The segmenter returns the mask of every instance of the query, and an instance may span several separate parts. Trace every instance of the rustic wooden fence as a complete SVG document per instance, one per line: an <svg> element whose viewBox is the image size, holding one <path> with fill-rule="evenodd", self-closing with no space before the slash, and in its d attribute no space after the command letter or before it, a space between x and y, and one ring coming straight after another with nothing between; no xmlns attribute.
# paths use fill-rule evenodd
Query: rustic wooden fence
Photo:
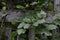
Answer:
<svg viewBox="0 0 60 40"><path fill-rule="evenodd" d="M2 19L3 21L8 23L9 22L17 22L16 19L16 17L24 17L25 15L26 14L20 11L13 10L9 10L4 13L9 14L3 17L0 17L0 23L1 21L2 23ZM46 19L46 23L51 23L58 17L60 17L60 0L54 0L54 10L56 14L53 16L48 16ZM11 34L12 30L15 30L13 28L7 27L6 26L5 33L7 40L11 40ZM34 29L30 28L29 30L29 34L28 37L29 35L28 40L35 40L35 34ZM55 35L58 35L58 29L56 29L52 31L52 33L53 35L51 40L55 40L55 37L58 37ZM18 35L17 35L16 40L24 40ZM48 38L45 36L41 35L42 38L40 39L45 40ZM3 14L3 11L0 11L0 16ZM0 34L0 40L3 40L3 38ZM50 13L49 11L48 14ZM1 28L3 28L2 26ZM18 22L19 22L19 21L18 20Z"/></svg>

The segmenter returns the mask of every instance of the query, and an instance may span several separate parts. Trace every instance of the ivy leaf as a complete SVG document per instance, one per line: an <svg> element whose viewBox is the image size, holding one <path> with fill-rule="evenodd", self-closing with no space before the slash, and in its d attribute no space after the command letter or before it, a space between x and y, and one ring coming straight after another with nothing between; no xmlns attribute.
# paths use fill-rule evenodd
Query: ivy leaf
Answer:
<svg viewBox="0 0 60 40"><path fill-rule="evenodd" d="M18 35L24 34L26 30L24 29L21 29L17 30Z"/></svg>
<svg viewBox="0 0 60 40"><path fill-rule="evenodd" d="M39 2L33 2L29 5L35 5Z"/></svg>
<svg viewBox="0 0 60 40"><path fill-rule="evenodd" d="M25 22L30 23L32 21L28 18L26 17L22 20Z"/></svg>
<svg viewBox="0 0 60 40"><path fill-rule="evenodd" d="M40 18L45 18L46 16L46 14L42 9L40 13L37 13L37 16Z"/></svg>
<svg viewBox="0 0 60 40"><path fill-rule="evenodd" d="M38 26L38 23L36 22L32 24L34 25L32 26Z"/></svg>
<svg viewBox="0 0 60 40"><path fill-rule="evenodd" d="M40 24L45 23L45 19L40 19L42 20L37 20L37 24L38 22Z"/></svg>
<svg viewBox="0 0 60 40"><path fill-rule="evenodd" d="M57 28L57 26L52 24L46 26L48 30L52 30Z"/></svg>
<svg viewBox="0 0 60 40"><path fill-rule="evenodd" d="M20 28L24 27L25 23L23 22L19 24L18 27L19 28Z"/></svg>
<svg viewBox="0 0 60 40"><path fill-rule="evenodd" d="M40 24L45 23L45 19L40 19L42 20L37 20L37 22L35 22L34 21L33 26L38 26Z"/></svg>
<svg viewBox="0 0 60 40"><path fill-rule="evenodd" d="M30 24L25 24L24 29L28 29L30 26Z"/></svg>
<svg viewBox="0 0 60 40"><path fill-rule="evenodd" d="M42 31L41 34L45 34L47 36L52 36L52 34L50 32L46 31Z"/></svg>

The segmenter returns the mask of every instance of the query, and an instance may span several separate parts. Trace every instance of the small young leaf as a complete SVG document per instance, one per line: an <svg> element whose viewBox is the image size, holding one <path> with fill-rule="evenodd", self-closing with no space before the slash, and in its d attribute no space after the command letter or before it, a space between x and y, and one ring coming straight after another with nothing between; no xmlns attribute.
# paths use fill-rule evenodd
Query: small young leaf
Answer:
<svg viewBox="0 0 60 40"><path fill-rule="evenodd" d="M2 7L2 10L5 11L6 10L6 6Z"/></svg>
<svg viewBox="0 0 60 40"><path fill-rule="evenodd" d="M16 8L20 9L24 9L26 7L20 6L22 5L17 5Z"/></svg>
<svg viewBox="0 0 60 40"><path fill-rule="evenodd" d="M35 5L39 2L33 2L29 5Z"/></svg>
<svg viewBox="0 0 60 40"><path fill-rule="evenodd" d="M40 24L45 23L45 19L40 19L42 20L37 20L37 24L38 22Z"/></svg>

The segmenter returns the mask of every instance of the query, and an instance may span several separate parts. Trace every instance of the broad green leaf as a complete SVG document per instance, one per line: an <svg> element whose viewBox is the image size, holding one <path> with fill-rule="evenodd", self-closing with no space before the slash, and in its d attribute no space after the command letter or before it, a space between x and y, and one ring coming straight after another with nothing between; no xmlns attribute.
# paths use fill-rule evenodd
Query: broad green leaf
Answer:
<svg viewBox="0 0 60 40"><path fill-rule="evenodd" d="M24 29L18 29L17 31L18 35L24 34L26 30Z"/></svg>
<svg viewBox="0 0 60 40"><path fill-rule="evenodd" d="M40 14L46 15L46 12L42 10L41 10Z"/></svg>
<svg viewBox="0 0 60 40"><path fill-rule="evenodd" d="M49 30L52 30L57 28L57 26L52 24L48 25L45 27Z"/></svg>
<svg viewBox="0 0 60 40"><path fill-rule="evenodd" d="M35 22L34 21L33 26L38 26L40 24L45 23L45 19L40 19L42 20L37 20L37 22Z"/></svg>
<svg viewBox="0 0 60 40"><path fill-rule="evenodd" d="M29 5L35 5L39 2L33 2Z"/></svg>
<svg viewBox="0 0 60 40"><path fill-rule="evenodd" d="M42 31L41 34L45 34L47 36L52 36L52 34L51 33L46 31Z"/></svg>
<svg viewBox="0 0 60 40"><path fill-rule="evenodd" d="M43 18L42 17L40 13L37 13L37 15L39 18Z"/></svg>
<svg viewBox="0 0 60 40"><path fill-rule="evenodd" d="M37 16L40 18L45 18L46 16L46 14L42 9L40 13L37 13Z"/></svg>
<svg viewBox="0 0 60 40"><path fill-rule="evenodd" d="M19 24L18 27L19 28L20 28L24 27L25 23L23 22Z"/></svg>
<svg viewBox="0 0 60 40"><path fill-rule="evenodd" d="M30 26L30 24L25 24L24 29L28 29Z"/></svg>
<svg viewBox="0 0 60 40"><path fill-rule="evenodd" d="M32 24L34 25L32 26L38 26L38 22L36 22Z"/></svg>
<svg viewBox="0 0 60 40"><path fill-rule="evenodd" d="M30 23L31 21L32 20L26 17L22 20L25 22Z"/></svg>
<svg viewBox="0 0 60 40"><path fill-rule="evenodd" d="M42 20L37 20L37 24L38 22L40 24L45 23L45 19L40 19Z"/></svg>

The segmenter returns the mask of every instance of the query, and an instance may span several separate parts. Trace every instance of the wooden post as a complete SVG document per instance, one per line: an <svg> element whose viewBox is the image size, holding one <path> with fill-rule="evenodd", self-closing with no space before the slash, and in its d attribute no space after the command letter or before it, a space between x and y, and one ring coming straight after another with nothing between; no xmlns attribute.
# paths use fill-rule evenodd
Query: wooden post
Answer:
<svg viewBox="0 0 60 40"><path fill-rule="evenodd" d="M52 31L52 40L55 40L59 35L58 31L59 30L55 29L53 30Z"/></svg>
<svg viewBox="0 0 60 40"><path fill-rule="evenodd" d="M54 11L56 12L60 12L60 0L54 0Z"/></svg>
<svg viewBox="0 0 60 40"><path fill-rule="evenodd" d="M24 40L23 36L22 38L21 36L22 35L17 35L17 40Z"/></svg>
<svg viewBox="0 0 60 40"><path fill-rule="evenodd" d="M11 35L12 29L10 28L6 28L6 34L7 40L13 40L11 39Z"/></svg>
<svg viewBox="0 0 60 40"><path fill-rule="evenodd" d="M35 40L35 29L33 28L29 28L29 40Z"/></svg>
<svg viewBox="0 0 60 40"><path fill-rule="evenodd" d="M45 34L41 34L41 40L47 40L47 36Z"/></svg>
<svg viewBox="0 0 60 40"><path fill-rule="evenodd" d="M60 15L59 15L60 13L59 14L60 10L60 0L54 0L54 9L55 13L59 13L53 17L55 18L52 19L56 19L56 16L58 16L60 16ZM56 36L57 38L59 34L57 29L53 29L55 30L52 30L52 40L55 40Z"/></svg>
<svg viewBox="0 0 60 40"><path fill-rule="evenodd" d="M20 40L20 38L18 34L17 36L17 40Z"/></svg>

